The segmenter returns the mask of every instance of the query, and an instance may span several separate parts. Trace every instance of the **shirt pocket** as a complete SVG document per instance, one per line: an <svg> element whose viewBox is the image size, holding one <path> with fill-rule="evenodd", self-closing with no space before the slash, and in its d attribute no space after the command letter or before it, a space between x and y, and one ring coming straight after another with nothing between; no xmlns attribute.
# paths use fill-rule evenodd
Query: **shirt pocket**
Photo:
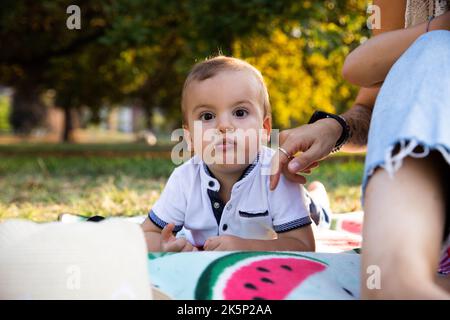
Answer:
<svg viewBox="0 0 450 320"><path fill-rule="evenodd" d="M238 210L242 235L241 236L245 238L254 239L261 239L268 240L273 239L275 234L273 228L272 218L267 208L257 209L251 209L242 209Z"/></svg>

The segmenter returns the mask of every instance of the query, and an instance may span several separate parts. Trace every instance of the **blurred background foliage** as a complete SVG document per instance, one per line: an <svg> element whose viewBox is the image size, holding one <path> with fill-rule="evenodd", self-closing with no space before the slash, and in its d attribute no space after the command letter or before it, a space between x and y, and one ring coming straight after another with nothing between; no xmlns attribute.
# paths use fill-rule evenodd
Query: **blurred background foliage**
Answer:
<svg viewBox="0 0 450 320"><path fill-rule="evenodd" d="M68 141L73 127L71 112L82 107L92 110L91 122L99 121L99 109L127 102L144 108L146 126L150 128L155 107L161 110L166 122L173 128L180 126L180 92L185 76L195 62L220 53L245 59L261 70L269 87L275 128L285 128L305 123L316 108L332 112L341 112L350 106L357 90L343 81L340 73L345 56L368 36L365 11L368 2L364 0L284 1L262 0L164 0L107 0L103 1L25 0L3 0L0 9L0 84L13 89L10 110L3 106L5 102L0 99L0 130L12 129L14 133L27 134L40 125L45 116L44 94L50 92L56 106L65 112L65 124L62 139ZM76 3L81 9L81 30L69 30L66 26L66 7Z"/></svg>
<svg viewBox="0 0 450 320"><path fill-rule="evenodd" d="M184 79L194 63L218 54L231 55L246 60L261 70L269 88L274 128L284 129L305 123L316 109L339 113L350 107L358 90L342 80L341 69L346 55L369 36L366 24L368 0L148 0L2 0L0 4L0 191L0 221L9 218L26 218L38 221L52 221L64 212L88 215L144 215L157 199L174 166L168 157L171 148L170 131L181 126L180 95ZM311 174L309 182L318 179L326 185L334 213L360 210L360 184L363 168L362 159L339 155L332 156ZM119 130L104 130L105 112L112 118L122 106L136 111L137 125L157 134L157 144L149 146L149 140L130 140L129 136L139 133L133 128L125 135ZM50 143L46 140L32 140L48 121L57 125L55 141L90 143ZM66 12L68 5L78 5L81 10L81 30L70 30L65 26L70 14Z"/></svg>

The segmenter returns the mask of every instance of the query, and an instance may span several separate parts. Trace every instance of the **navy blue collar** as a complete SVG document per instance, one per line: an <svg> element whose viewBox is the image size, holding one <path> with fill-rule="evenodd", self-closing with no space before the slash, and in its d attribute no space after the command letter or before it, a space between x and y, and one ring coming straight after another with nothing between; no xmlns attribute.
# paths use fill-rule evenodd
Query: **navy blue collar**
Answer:
<svg viewBox="0 0 450 320"><path fill-rule="evenodd" d="M212 210L216 220L218 226L220 226L220 222L222 214L225 204L221 199L218 191L214 191L210 189L207 189L207 193L210 201ZM244 171L238 180L239 181L246 177L255 167L259 160L259 152L256 158L253 163L248 166ZM204 169L207 174L215 179L216 179L206 164L203 164Z"/></svg>

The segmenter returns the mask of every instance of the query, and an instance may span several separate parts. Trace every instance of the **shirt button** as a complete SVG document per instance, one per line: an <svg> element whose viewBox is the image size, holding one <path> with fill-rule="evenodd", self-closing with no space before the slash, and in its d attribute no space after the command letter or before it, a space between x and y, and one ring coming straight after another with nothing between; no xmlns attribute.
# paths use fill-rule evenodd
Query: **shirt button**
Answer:
<svg viewBox="0 0 450 320"><path fill-rule="evenodd" d="M224 232L225 231L226 231L228 227L227 223L226 225L225 223L222 228Z"/></svg>
<svg viewBox="0 0 450 320"><path fill-rule="evenodd" d="M210 186L208 187L214 187L215 185L214 181L209 181L208 185Z"/></svg>
<svg viewBox="0 0 450 320"><path fill-rule="evenodd" d="M232 208L232 204L228 204L226 208L227 210L231 210Z"/></svg>
<svg viewBox="0 0 450 320"><path fill-rule="evenodd" d="M217 202L213 202L215 203L213 205L215 209L218 209L220 206L221 205Z"/></svg>

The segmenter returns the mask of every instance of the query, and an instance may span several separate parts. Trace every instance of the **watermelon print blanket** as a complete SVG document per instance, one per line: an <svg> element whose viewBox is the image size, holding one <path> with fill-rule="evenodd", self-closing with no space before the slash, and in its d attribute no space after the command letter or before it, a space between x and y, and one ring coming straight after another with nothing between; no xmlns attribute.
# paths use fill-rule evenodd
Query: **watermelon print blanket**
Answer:
<svg viewBox="0 0 450 320"><path fill-rule="evenodd" d="M148 268L151 284L156 290L173 299L292 299L296 300L309 299L359 299L360 257L356 248L361 247L362 212L335 215L332 225L333 230L322 229L316 232L316 253L276 252L197 252L175 253L148 253ZM60 222L67 223L86 220L87 217L65 214L60 217ZM115 218L142 224L146 216L138 216L129 218Z"/></svg>
<svg viewBox="0 0 450 320"><path fill-rule="evenodd" d="M150 253L148 257L149 261L148 268L151 282L154 287L173 299L200 300L276 300L289 299L293 300L314 299L358 299L360 295L359 289L360 277L360 255L353 251L349 253L311 253L289 252L197 252L175 253Z"/></svg>

